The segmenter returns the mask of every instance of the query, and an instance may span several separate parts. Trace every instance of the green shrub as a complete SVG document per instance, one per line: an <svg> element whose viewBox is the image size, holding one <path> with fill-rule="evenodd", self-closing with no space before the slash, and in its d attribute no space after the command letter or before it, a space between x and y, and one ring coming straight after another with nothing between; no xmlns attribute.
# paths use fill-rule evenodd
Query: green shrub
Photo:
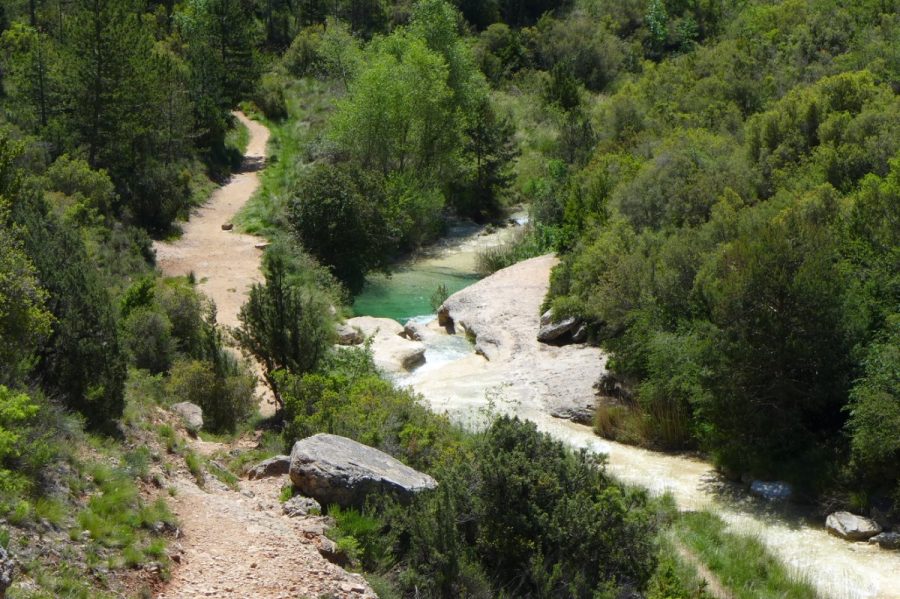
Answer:
<svg viewBox="0 0 900 599"><path fill-rule="evenodd" d="M286 257L280 253L267 253L264 264L266 281L264 285L256 284L251 288L247 302L241 309L239 316L241 327L233 332L244 351L255 357L263 365L265 379L279 403L283 403L275 373L282 370L297 374L310 371L315 367L330 345L334 333L325 299L319 291L301 285L290 276Z"/></svg>
<svg viewBox="0 0 900 599"><path fill-rule="evenodd" d="M317 24L303 28L294 39L282 58L282 63L290 74L298 78L317 75L321 71L322 59L320 53L322 38L325 28L321 25Z"/></svg>
<svg viewBox="0 0 900 599"><path fill-rule="evenodd" d="M168 389L171 396L181 401L194 403L202 408L204 417L204 427L213 432L234 431L237 426L252 415L255 409L255 377L223 349L221 359L228 362L225 373L217 372L214 365L196 360L180 360L173 366L168 384Z"/></svg>
<svg viewBox="0 0 900 599"><path fill-rule="evenodd" d="M280 72L272 71L262 75L257 84L257 87L252 96L252 100L267 118L276 121L281 120L287 117L287 107L285 99L285 88L287 84L287 80Z"/></svg>
<svg viewBox="0 0 900 599"><path fill-rule="evenodd" d="M13 392L5 386L0 385L0 495L15 494L25 490L31 485L28 477L23 473L19 463L20 458L28 452L29 428L39 411L38 405L26 394Z"/></svg>
<svg viewBox="0 0 900 599"><path fill-rule="evenodd" d="M154 309L141 307L132 311L124 321L122 325L123 331L123 343L135 367L150 371L153 375L168 371L173 359L175 350L175 344L172 338L172 325L167 316L163 313Z"/></svg>

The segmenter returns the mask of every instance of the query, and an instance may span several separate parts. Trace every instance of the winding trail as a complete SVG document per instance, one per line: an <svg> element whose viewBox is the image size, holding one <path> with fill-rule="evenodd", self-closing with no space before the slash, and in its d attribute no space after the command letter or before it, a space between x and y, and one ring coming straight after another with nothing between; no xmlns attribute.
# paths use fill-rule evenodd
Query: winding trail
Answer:
<svg viewBox="0 0 900 599"><path fill-rule="evenodd" d="M237 599L290 599L305 597L375 598L375 594L361 576L349 573L320 556L318 549L325 527L322 517L289 518L282 514L278 498L284 478L239 482L239 489L234 491L208 475L202 489L184 467L174 478L175 497L171 501L183 536L179 539L181 563L156 599L232 598ZM156 242L157 265L165 276L183 276L193 272L200 290L216 303L218 324L233 328L239 324L237 316L252 284L263 280L260 268L262 238L224 230L221 225L229 223L260 186L259 172L265 165L269 130L238 111L233 115L249 129L250 139L241 170L212 194L207 203L195 212L183 228L183 236L173 243ZM191 439L191 449L204 456L234 448ZM258 385L257 394L263 397L261 412L270 414L273 408L263 385Z"/></svg>
<svg viewBox="0 0 900 599"><path fill-rule="evenodd" d="M655 494L670 492L681 510L709 509L724 519L734 531L757 536L789 569L812 584L821 596L836 599L900 599L900 552L887 551L866 543L849 543L826 533L821 521L807 519L802 512L777 507L748 496L742 487L723 481L709 463L690 456L658 453L609 441L596 436L591 428L551 416L568 404L579 409L606 364L591 353L591 348L573 345L557 348L537 343L540 307L547 291L551 269L557 260L545 255L511 266L451 296L444 304L459 329L474 335L483 355L473 353L432 368L425 367L397 379L399 384L405 384L420 392L433 410L447 413L453 420L472 426L483 424L488 411L517 415L535 422L539 429L575 447L607 455L609 471L621 481L648 489ZM446 343L447 334L425 336L425 345Z"/></svg>
<svg viewBox="0 0 900 599"><path fill-rule="evenodd" d="M266 127L236 111L234 115L249 131L249 142L241 170L212 194L208 201L192 215L189 221L183 225L183 235L173 243L159 242L154 244L158 267L165 276L183 276L193 273L198 283L198 289L216 303L218 323L230 327L239 325L237 317L252 284L263 280L260 270L261 251L256 246L265 243L264 238L222 230L222 224L231 223L235 215L253 195L260 185L259 172L265 164L270 133Z"/></svg>

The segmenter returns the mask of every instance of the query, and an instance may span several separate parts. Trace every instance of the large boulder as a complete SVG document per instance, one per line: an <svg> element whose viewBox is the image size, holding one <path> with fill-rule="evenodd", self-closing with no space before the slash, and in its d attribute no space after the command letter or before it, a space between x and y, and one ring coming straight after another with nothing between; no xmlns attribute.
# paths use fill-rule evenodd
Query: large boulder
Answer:
<svg viewBox="0 0 900 599"><path fill-rule="evenodd" d="M281 476L289 473L290 463L290 456L284 455L278 455L261 462L250 469L247 473L248 478L252 480L261 478Z"/></svg>
<svg viewBox="0 0 900 599"><path fill-rule="evenodd" d="M432 477L408 467L385 453L347 438L329 434L321 433L296 442L291 452L290 476L292 483L302 494L315 499L323 505L337 504L343 507L352 506L362 506L370 494L390 494L402 501L409 501L417 492L435 488L437 483Z"/></svg>
<svg viewBox="0 0 900 599"><path fill-rule="evenodd" d="M195 404L188 402L183 402L172 405L172 411L176 414L180 416L189 430L193 432L196 432L202 429L204 422L202 408Z"/></svg>
<svg viewBox="0 0 900 599"><path fill-rule="evenodd" d="M831 513L826 520L826 527L830 533L842 538L853 541L862 541L867 540L881 532L881 527L873 520L844 511Z"/></svg>
<svg viewBox="0 0 900 599"><path fill-rule="evenodd" d="M365 316L349 319L346 324L357 329L366 337L374 337L372 348L373 359L377 367L388 374L397 374L414 369L425 361L425 345L417 341L410 340L404 337L404 327L398 322L391 319L370 317Z"/></svg>

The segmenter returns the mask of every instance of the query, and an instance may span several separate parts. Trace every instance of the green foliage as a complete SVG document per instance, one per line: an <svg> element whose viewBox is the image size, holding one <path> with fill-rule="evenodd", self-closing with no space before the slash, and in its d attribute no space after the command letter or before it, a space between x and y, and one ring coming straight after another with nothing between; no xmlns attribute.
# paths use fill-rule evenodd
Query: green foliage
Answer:
<svg viewBox="0 0 900 599"><path fill-rule="evenodd" d="M141 308L132 311L122 322L124 344L132 362L135 366L149 371L154 374L167 372L171 365L174 355L175 344L172 335L172 324L164 314L148 308Z"/></svg>
<svg viewBox="0 0 900 599"><path fill-rule="evenodd" d="M854 384L848 409L850 414L848 428L852 436L851 441L852 456L855 464L869 480L900 498L900 475L895 467L900 456L900 444L895 433L900 422L900 351L900 320L895 316L888 325L886 337L870 346L864 363L864 376Z"/></svg>
<svg viewBox="0 0 900 599"><path fill-rule="evenodd" d="M426 597L491 596L500 588L521 596L560 596L585 597L604 596L626 586L644 589L655 566L654 524L646 495L611 485L602 468L584 453L573 454L528 423L501 418L463 454L435 472L441 484L436 491L420 497L408 513L404 531L410 535L410 571L402 578L407 589L418 588ZM623 537L631 540L626 544L618 543Z"/></svg>
<svg viewBox="0 0 900 599"><path fill-rule="evenodd" d="M274 71L263 74L260 78L256 89L252 95L251 98L254 103L269 120L277 120L284 119L287 115L287 108L284 93L284 89L287 83L283 75Z"/></svg>
<svg viewBox="0 0 900 599"><path fill-rule="evenodd" d="M441 459L443 451L454 444L458 433L451 429L446 419L433 416L407 390L399 390L378 376L368 350L348 349L328 355L318 372L300 376L282 375L278 383L284 401L286 426L284 432L285 446L290 447L294 441L319 432L326 432L349 437L397 456L422 469Z"/></svg>
<svg viewBox="0 0 900 599"><path fill-rule="evenodd" d="M331 269L332 273L354 293L360 290L369 271L387 269L388 248L392 241L388 235L385 210L386 199L383 182L373 175L363 171L344 166L319 165L314 167L299 180L289 208L289 219L299 240L305 248Z"/></svg>
<svg viewBox="0 0 900 599"><path fill-rule="evenodd" d="M798 580L787 571L786 567L771 557L758 539L735 534L728 531L724 522L716 516L708 512L690 512L680 517L675 526L675 536L694 552L737 598L811 598L817 596L816 591L808 583Z"/></svg>
<svg viewBox="0 0 900 599"><path fill-rule="evenodd" d="M0 386L0 494L5 496L11 493L21 492L28 486L29 482L16 465L17 461L27 449L28 425L32 422L38 411L38 407L26 394L16 393L4 386Z"/></svg>
<svg viewBox="0 0 900 599"><path fill-rule="evenodd" d="M33 364L35 349L51 332L52 317L46 308L47 293L39 284L33 264L23 250L22 243L8 226L8 213L4 204L2 187L0 190L0 257L0 383L11 384L18 383ZM0 160L2 160L2 149L0 149Z"/></svg>
<svg viewBox="0 0 900 599"><path fill-rule="evenodd" d="M300 374L314 369L330 344L333 332L324 299L312 289L304 288L290 278L287 269L286 258L280 253L267 252L264 263L266 285L256 284L251 288L247 302L241 309L239 317L242 326L234 331L234 336L244 350L257 359L263 365L264 375L278 402L282 403L276 372L283 370L293 373Z"/></svg>
<svg viewBox="0 0 900 599"><path fill-rule="evenodd" d="M203 409L204 425L208 430L215 432L232 431L253 414L255 409L254 378L248 369L222 350L223 354L221 360L226 362L221 371L213 364L196 360L181 360L174 364L168 384L168 390L171 397L196 404Z"/></svg>
<svg viewBox="0 0 900 599"><path fill-rule="evenodd" d="M90 262L83 243L77 234L58 220L40 198L21 198L13 210L13 220L22 227L25 250L32 259L37 273L50 297L47 307L55 319L53 333L42 347L36 371L46 389L64 399L69 407L80 412L95 426L105 425L122 413L125 363L119 339L115 316L110 300L97 271Z"/></svg>

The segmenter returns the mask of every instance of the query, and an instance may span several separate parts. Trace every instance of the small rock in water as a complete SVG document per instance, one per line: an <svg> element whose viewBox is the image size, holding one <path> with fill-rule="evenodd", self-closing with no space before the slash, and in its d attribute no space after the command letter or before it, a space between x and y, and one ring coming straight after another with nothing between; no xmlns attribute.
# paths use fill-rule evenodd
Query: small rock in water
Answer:
<svg viewBox="0 0 900 599"><path fill-rule="evenodd" d="M868 542L871 544L878 544L882 549L896 550L900 550L900 533L894 532L883 532L870 538Z"/></svg>
<svg viewBox="0 0 900 599"><path fill-rule="evenodd" d="M779 481L770 482L766 481L755 480L751 483L750 490L751 493L764 499L771 501L787 501L793 496L793 489L791 485L787 483Z"/></svg>
<svg viewBox="0 0 900 599"><path fill-rule="evenodd" d="M830 514L826 520L826 528L830 533L842 538L853 541L864 541L876 535L882 531L881 527L873 520L866 518L845 511L841 511Z"/></svg>

